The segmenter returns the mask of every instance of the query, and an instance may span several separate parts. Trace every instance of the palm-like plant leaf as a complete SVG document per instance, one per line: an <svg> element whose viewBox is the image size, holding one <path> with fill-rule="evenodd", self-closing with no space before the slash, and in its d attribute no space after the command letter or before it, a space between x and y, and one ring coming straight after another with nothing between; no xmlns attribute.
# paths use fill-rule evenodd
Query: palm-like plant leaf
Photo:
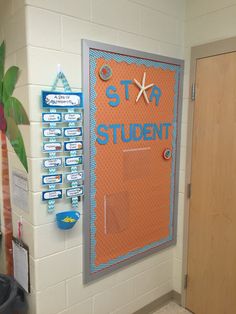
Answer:
<svg viewBox="0 0 236 314"><path fill-rule="evenodd" d="M30 123L27 115L20 101L14 97L9 97L7 101L5 102L4 107L4 111L5 117L9 117L13 118L16 124L19 125L29 125Z"/></svg>
<svg viewBox="0 0 236 314"><path fill-rule="evenodd" d="M7 123L7 129L6 134L15 152L22 164L28 173L28 167L26 154L23 139L21 133L17 125L12 117L6 117Z"/></svg>
<svg viewBox="0 0 236 314"><path fill-rule="evenodd" d="M15 86L18 76L19 68L15 66L13 66L8 69L3 78L3 96L2 94L3 103L5 104L8 99L12 94L14 90Z"/></svg>

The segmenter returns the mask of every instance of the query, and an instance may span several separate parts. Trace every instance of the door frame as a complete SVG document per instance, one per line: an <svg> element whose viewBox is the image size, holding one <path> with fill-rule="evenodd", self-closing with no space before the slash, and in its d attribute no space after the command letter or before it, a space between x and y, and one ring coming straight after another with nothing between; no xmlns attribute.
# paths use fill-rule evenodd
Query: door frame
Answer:
<svg viewBox="0 0 236 314"><path fill-rule="evenodd" d="M188 242L189 220L189 212L190 204L188 196L189 193L188 188L188 184L191 183L192 152L193 121L194 115L194 100L191 99L192 93L192 87L195 82L197 60L200 59L227 53L236 52L236 37L230 38L204 44L197 46L191 47L190 67L189 86L188 116L187 137L187 146L185 168L185 184L184 205L183 246L183 269L182 284L181 303L185 308L186 304L186 295L185 280L187 272L188 252Z"/></svg>

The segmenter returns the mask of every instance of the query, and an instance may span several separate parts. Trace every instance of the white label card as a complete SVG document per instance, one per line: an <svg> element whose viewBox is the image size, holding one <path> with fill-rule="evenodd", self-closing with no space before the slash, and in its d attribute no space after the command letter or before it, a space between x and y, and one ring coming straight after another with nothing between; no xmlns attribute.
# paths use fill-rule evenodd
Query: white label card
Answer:
<svg viewBox="0 0 236 314"><path fill-rule="evenodd" d="M62 135L62 129L60 128L47 128L43 129L43 136L46 137L61 137Z"/></svg>
<svg viewBox="0 0 236 314"><path fill-rule="evenodd" d="M66 191L66 197L69 198L78 197L83 195L84 191L84 190L83 186L79 186L79 187L68 189Z"/></svg>
<svg viewBox="0 0 236 314"><path fill-rule="evenodd" d="M79 180L83 180L83 171L79 171L81 172L67 173L66 176L66 181L70 182Z"/></svg>
<svg viewBox="0 0 236 314"><path fill-rule="evenodd" d="M47 142L43 143L43 151L46 152L53 152L62 151L62 143L60 142Z"/></svg>
<svg viewBox="0 0 236 314"><path fill-rule="evenodd" d="M72 142L64 142L64 150L67 151L79 150L83 148L83 144L82 141L76 141Z"/></svg>
<svg viewBox="0 0 236 314"><path fill-rule="evenodd" d="M67 122L76 122L82 120L82 113L67 113L65 114L64 115L64 121Z"/></svg>
<svg viewBox="0 0 236 314"><path fill-rule="evenodd" d="M61 167L62 165L62 158L52 158L50 159L44 159L43 162L43 166L46 168L54 168Z"/></svg>

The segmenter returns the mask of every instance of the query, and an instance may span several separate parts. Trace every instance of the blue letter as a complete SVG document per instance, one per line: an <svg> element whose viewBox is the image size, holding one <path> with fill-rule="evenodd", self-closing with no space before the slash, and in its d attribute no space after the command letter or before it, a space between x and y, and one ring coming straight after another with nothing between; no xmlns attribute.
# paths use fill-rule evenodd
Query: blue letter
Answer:
<svg viewBox="0 0 236 314"><path fill-rule="evenodd" d="M160 88L155 85L154 87L153 85L152 91L150 97L150 103L152 100L154 96L156 100L156 105L158 105L161 94L161 92Z"/></svg>
<svg viewBox="0 0 236 314"><path fill-rule="evenodd" d="M120 124L113 124L108 126L112 129L113 129L113 143L116 144L117 142L117 129L121 128L120 127Z"/></svg>
<svg viewBox="0 0 236 314"><path fill-rule="evenodd" d="M162 140L162 123L161 123L159 128L158 130L158 125L156 124L153 125L154 131L154 139L156 139L156 134L158 134L159 139Z"/></svg>
<svg viewBox="0 0 236 314"><path fill-rule="evenodd" d="M129 138L125 138L125 129L124 124L122 124L121 129L121 137L123 142L127 143L131 141L132 140L131 125L129 125Z"/></svg>
<svg viewBox="0 0 236 314"><path fill-rule="evenodd" d="M133 124L133 140L135 141L139 141L141 140L143 136L143 132L142 125L140 124ZM136 136L136 131L137 127L140 131L140 135L138 136Z"/></svg>
<svg viewBox="0 0 236 314"><path fill-rule="evenodd" d="M112 101L107 102L109 103L109 106L110 104L113 108L114 107L118 106L120 102L120 98L118 94L114 93L113 95L111 92L111 91L116 92L116 87L114 86L108 86L106 90L106 96L110 99L116 99Z"/></svg>
<svg viewBox="0 0 236 314"><path fill-rule="evenodd" d="M133 82L130 80L122 80L120 83L120 84L125 86L125 97L127 101L129 98L129 85Z"/></svg>
<svg viewBox="0 0 236 314"><path fill-rule="evenodd" d="M98 135L104 138L103 141L101 138L97 138L97 142L100 144L107 144L107 143L109 140L109 135L101 130L103 128L106 132L109 129L108 126L104 125L105 124L101 124L97 127L97 131Z"/></svg>
<svg viewBox="0 0 236 314"><path fill-rule="evenodd" d="M152 127L153 129L153 124L144 124L143 129L144 138L145 142L147 140L151 140L153 139L153 135L148 137L148 136L151 132L150 128L149 130L148 127Z"/></svg>
<svg viewBox="0 0 236 314"><path fill-rule="evenodd" d="M168 139L169 136L168 129L171 125L171 123L165 123L162 125L166 127L166 134L165 138Z"/></svg>

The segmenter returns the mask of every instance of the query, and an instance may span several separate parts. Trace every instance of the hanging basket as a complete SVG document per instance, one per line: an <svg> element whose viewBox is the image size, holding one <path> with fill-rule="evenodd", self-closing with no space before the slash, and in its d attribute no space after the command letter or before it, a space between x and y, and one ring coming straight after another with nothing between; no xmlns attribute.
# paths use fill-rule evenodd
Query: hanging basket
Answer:
<svg viewBox="0 0 236 314"><path fill-rule="evenodd" d="M63 211L65 212L60 212L56 214L56 220L58 228L63 230L67 230L73 228L76 223L79 219L80 217L80 213L77 211Z"/></svg>

